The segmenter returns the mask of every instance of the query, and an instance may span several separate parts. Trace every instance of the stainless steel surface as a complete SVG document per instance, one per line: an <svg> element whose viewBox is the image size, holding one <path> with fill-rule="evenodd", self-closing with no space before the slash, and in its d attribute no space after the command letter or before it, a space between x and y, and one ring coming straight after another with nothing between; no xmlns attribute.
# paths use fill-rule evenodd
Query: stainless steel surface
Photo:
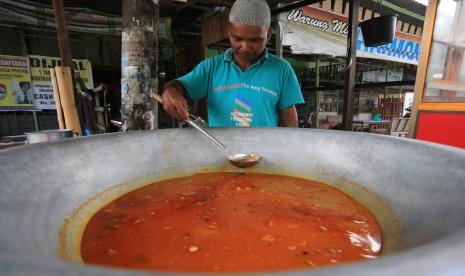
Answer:
<svg viewBox="0 0 465 276"><path fill-rule="evenodd" d="M26 140L27 144L39 143L40 142L53 141L66 138L70 138L73 137L73 131L69 129L56 129L52 130L47 130L25 133L26 137Z"/></svg>
<svg viewBox="0 0 465 276"><path fill-rule="evenodd" d="M384 219L391 212L398 218L404 247L397 253L388 254L377 260L335 266L312 270L286 271L278 274L290 275L465 275L465 151L459 149L411 140L360 133L322 130L276 128L256 129L211 129L212 134L235 150L254 151L263 157L262 162L246 171L268 172L311 178L334 186L353 196L372 211L385 231L385 240L388 244L396 224ZM0 156L0 275L166 275L166 273L148 273L83 265L73 262L63 262L56 256L59 245L59 233L65 220L91 198L98 199L109 189L117 195L149 182L203 171L245 171L228 163L223 155L193 129L144 131L103 135L29 145L2 150ZM104 200L94 200L94 204L104 204Z"/></svg>

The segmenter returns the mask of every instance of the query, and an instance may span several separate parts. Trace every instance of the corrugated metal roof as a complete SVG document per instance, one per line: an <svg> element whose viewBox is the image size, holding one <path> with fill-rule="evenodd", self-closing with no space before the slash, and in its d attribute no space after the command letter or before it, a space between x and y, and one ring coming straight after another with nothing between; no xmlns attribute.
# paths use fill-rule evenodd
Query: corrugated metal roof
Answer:
<svg viewBox="0 0 465 276"><path fill-rule="evenodd" d="M412 0L385 0L381 1L381 4L377 4L377 0L360 0L360 6L369 9L374 10L381 14L399 14L398 18L402 21L417 26L423 26L424 18L426 10L426 6L423 5Z"/></svg>
<svg viewBox="0 0 465 276"><path fill-rule="evenodd" d="M170 0L160 0L160 16L164 17L168 16L172 17L172 27L173 33L177 38L179 43L183 44L196 39L200 35L201 29L202 18L215 12L220 7L230 8L235 0L190 0L186 3L181 3ZM375 8L376 12L383 14L390 14L394 13L399 14L399 18L402 22L406 22L416 26L423 26L423 21L420 19L425 16L426 7L423 5L412 0L382 0L381 5L375 5L379 0L360 0L360 7L372 10L371 9ZM119 16L121 16L122 10L122 0L113 0L110 5L108 0L63 0L65 7L73 7L86 8ZM278 9L278 5L285 6L304 1L288 0L267 0L272 10ZM46 5L51 7L51 0L28 0L29 3L34 3ZM321 1L315 0L312 2L318 2L320 3L332 1L328 0ZM304 3L309 3L309 0Z"/></svg>

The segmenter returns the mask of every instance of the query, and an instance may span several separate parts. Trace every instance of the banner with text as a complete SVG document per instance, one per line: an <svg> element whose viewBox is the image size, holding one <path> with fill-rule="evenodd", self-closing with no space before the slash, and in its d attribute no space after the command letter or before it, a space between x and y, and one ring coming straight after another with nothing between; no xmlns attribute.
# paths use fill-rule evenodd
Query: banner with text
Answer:
<svg viewBox="0 0 465 276"><path fill-rule="evenodd" d="M279 22L283 36L283 45L290 46L293 54L318 54L334 56L346 56L347 48L348 20L346 16L334 13L317 8L308 6L279 14ZM389 44L376 47L365 47L360 28L358 28L357 35L356 53L357 57L361 57L393 61L417 65L419 58L421 37L401 32L396 32L393 42Z"/></svg>
<svg viewBox="0 0 465 276"><path fill-rule="evenodd" d="M33 94L31 88L31 83L28 58L26 57L6 56L0 55L0 110L29 110L33 109Z"/></svg>
<svg viewBox="0 0 465 276"><path fill-rule="evenodd" d="M56 66L61 66L61 59L56 57L36 56L29 56L29 60L33 92L34 106L37 109L56 109L55 102L50 74L50 68L54 68ZM73 59L75 75L81 77L85 83L88 89L93 89L93 84L92 69L90 61L85 59Z"/></svg>

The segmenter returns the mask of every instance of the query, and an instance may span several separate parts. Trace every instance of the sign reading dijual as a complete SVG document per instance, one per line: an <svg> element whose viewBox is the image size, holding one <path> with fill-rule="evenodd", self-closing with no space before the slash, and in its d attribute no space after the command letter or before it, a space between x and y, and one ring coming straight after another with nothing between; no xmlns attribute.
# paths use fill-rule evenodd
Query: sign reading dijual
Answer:
<svg viewBox="0 0 465 276"><path fill-rule="evenodd" d="M37 109L55 109L55 102L50 74L50 68L54 68L56 66L61 66L61 59L56 57L34 56L29 56L29 61L31 73L31 77L34 95L34 107ZM73 60L75 75L81 77L84 81L88 89L92 89L93 85L92 70L90 60Z"/></svg>
<svg viewBox="0 0 465 276"><path fill-rule="evenodd" d="M293 54L318 54L336 56L346 56L347 48L348 20L344 15L341 15L317 8L308 6L279 14L279 23L282 29L283 37L283 45L290 46ZM418 65L421 37L405 33L397 32L393 42L389 44L377 47L366 47L359 27L357 34L357 42L356 47L357 53L357 57L362 57L394 61Z"/></svg>
<svg viewBox="0 0 465 276"><path fill-rule="evenodd" d="M33 109L33 100L29 67L29 63L27 57L5 56L0 56L0 110L28 110Z"/></svg>

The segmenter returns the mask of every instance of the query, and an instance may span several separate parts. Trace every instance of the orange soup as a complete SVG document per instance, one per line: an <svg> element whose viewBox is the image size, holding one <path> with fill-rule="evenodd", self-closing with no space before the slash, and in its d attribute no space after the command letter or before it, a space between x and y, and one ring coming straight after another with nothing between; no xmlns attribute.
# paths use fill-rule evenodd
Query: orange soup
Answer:
<svg viewBox="0 0 465 276"><path fill-rule="evenodd" d="M377 221L369 211L343 192L324 184L294 177L251 173L209 173L158 182L131 192L122 196L104 207L92 216L84 231L80 249L82 258L85 263L136 269L146 269L167 271L224 272L267 271L315 267L359 260L376 258L381 254L382 234Z"/></svg>

